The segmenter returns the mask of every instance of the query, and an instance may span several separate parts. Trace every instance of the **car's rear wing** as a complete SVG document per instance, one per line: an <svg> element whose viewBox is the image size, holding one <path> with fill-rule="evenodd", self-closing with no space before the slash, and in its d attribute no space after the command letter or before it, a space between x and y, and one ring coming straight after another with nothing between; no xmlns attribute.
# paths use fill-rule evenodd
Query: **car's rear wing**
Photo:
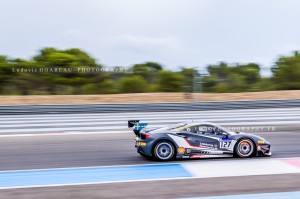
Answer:
<svg viewBox="0 0 300 199"><path fill-rule="evenodd" d="M147 123L141 123L140 120L128 120L128 128L133 128L134 133L138 136L139 136L139 132L143 129L149 124Z"/></svg>
<svg viewBox="0 0 300 199"><path fill-rule="evenodd" d="M137 122L138 124L140 120L128 120L128 128L134 127L134 126Z"/></svg>

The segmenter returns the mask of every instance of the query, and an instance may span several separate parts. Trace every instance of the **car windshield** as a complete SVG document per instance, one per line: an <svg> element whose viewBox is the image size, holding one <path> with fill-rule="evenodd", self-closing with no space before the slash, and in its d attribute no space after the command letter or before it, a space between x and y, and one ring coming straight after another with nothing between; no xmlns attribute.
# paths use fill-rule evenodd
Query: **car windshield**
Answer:
<svg viewBox="0 0 300 199"><path fill-rule="evenodd" d="M186 123L176 123L178 124L171 125L165 128L168 130L171 130L186 126L188 124Z"/></svg>

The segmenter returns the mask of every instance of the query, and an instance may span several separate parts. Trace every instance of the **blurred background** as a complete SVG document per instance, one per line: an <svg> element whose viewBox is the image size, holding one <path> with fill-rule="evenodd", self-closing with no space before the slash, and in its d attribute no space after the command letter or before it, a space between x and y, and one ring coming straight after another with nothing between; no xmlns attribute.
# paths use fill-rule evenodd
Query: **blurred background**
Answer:
<svg viewBox="0 0 300 199"><path fill-rule="evenodd" d="M42 2L35 0L17 1L0 1L1 44L0 49L0 95L48 95L137 93L158 92L245 92L277 90L294 90L300 88L300 56L298 52L300 43L299 35L300 29L297 25L299 14L299 2L295 1L226 1L222 0L208 1L204 0L200 1L147 1L128 0L122 1L67 1L48 1ZM90 71L86 68L102 68L102 70ZM56 71L55 68L63 68L71 70Z"/></svg>
<svg viewBox="0 0 300 199"><path fill-rule="evenodd" d="M0 198L10 199L59 198L174 198L203 197L211 199L262 198L300 198L300 146L300 25L300 1L292 0L93 0L0 0ZM252 158L244 160L228 158L175 161L166 164L141 157L136 152L133 132L127 128L127 120L138 119L149 123L151 127L159 127L180 122L196 120L214 122L226 127L243 127L245 131L259 135L271 142L273 155L269 158Z"/></svg>

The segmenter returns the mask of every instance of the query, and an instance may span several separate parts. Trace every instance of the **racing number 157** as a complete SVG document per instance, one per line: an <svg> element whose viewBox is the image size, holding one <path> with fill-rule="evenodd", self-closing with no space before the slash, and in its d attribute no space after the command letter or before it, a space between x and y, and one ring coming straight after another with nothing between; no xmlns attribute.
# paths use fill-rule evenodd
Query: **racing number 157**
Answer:
<svg viewBox="0 0 300 199"><path fill-rule="evenodd" d="M231 144L231 142L220 142L220 148L230 148Z"/></svg>

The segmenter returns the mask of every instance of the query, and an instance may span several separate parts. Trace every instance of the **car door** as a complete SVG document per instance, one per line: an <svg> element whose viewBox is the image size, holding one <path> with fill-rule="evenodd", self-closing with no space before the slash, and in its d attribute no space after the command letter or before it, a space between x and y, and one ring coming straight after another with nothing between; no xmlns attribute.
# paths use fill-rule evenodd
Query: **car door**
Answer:
<svg viewBox="0 0 300 199"><path fill-rule="evenodd" d="M208 136L214 140L213 143L218 147L214 147L216 148L220 151L222 151L228 153L232 153L233 151L234 145L236 141L228 137L228 133L224 130L219 127L211 125L206 125L206 127L210 129L210 130L207 135L205 133L201 136Z"/></svg>
<svg viewBox="0 0 300 199"><path fill-rule="evenodd" d="M213 133L213 129L211 125L193 125L195 126L190 126L184 129L183 129L185 133L182 133L182 135L186 137L187 141L189 142L191 146L198 147L205 149L205 148L210 149L218 149L219 145L219 138L214 136Z"/></svg>
<svg viewBox="0 0 300 199"><path fill-rule="evenodd" d="M189 145L194 146L199 146L199 143L197 143L197 139L196 141L194 133L195 131L195 127L193 126L189 126L185 128L180 131L182 132L176 133L180 136L184 138L185 138L185 139L188 143Z"/></svg>

